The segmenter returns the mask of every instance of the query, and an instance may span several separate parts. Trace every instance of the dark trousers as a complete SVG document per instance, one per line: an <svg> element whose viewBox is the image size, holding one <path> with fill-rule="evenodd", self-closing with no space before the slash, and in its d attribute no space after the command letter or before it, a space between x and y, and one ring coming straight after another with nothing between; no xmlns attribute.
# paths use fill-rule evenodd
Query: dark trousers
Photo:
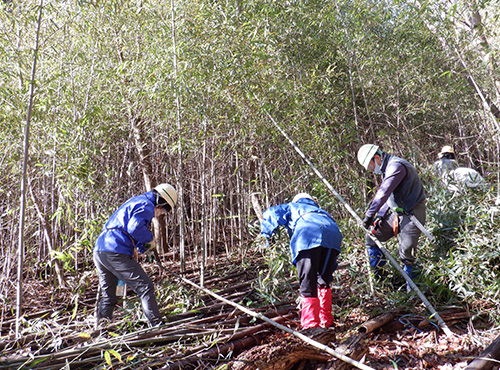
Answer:
<svg viewBox="0 0 500 370"><path fill-rule="evenodd" d="M118 279L122 280L125 283L139 296L144 313L152 326L161 323L161 316L155 295L153 283L138 263L131 256L123 254L110 252L94 252L94 259L100 282L102 296L99 305L98 318L112 318L113 311L118 299L116 295L116 290Z"/></svg>
<svg viewBox="0 0 500 370"><path fill-rule="evenodd" d="M320 246L312 249L300 251L296 260L296 265L300 286L299 290L302 297L317 297L317 291L318 287L325 288L329 288L331 282L333 278L332 275L338 266L337 259L339 251L329 248L325 248Z"/></svg>
<svg viewBox="0 0 500 370"><path fill-rule="evenodd" d="M398 215L389 211L384 217L380 227L376 230L374 234L380 242L385 242L394 236L392 225L394 217L399 217L399 232L398 236L399 242L399 256L404 265L411 266L415 264L416 259L415 254L421 232L419 228L413 223L407 215ZM385 258L375 242L367 234L366 239L366 245L368 248L372 267L379 267L385 264ZM423 226L425 224L426 214L426 207L425 202L421 202L414 207L411 211Z"/></svg>

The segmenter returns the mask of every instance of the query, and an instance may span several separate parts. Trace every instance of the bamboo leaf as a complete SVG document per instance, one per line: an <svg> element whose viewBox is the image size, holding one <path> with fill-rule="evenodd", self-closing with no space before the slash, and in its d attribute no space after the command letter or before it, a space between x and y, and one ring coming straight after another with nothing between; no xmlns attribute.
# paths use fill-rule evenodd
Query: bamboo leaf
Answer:
<svg viewBox="0 0 500 370"><path fill-rule="evenodd" d="M105 359L106 363L110 366L112 366L112 363L110 353L109 351L105 351L104 354Z"/></svg>
<svg viewBox="0 0 500 370"><path fill-rule="evenodd" d="M119 360L120 363L122 363L122 359L120 354L115 350L109 350L109 354L110 353Z"/></svg>

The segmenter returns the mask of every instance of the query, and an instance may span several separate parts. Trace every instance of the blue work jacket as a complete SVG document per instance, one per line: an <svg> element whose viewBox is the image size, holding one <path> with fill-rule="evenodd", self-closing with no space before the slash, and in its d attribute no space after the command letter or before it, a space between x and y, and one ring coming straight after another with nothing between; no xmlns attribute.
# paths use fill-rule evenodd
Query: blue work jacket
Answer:
<svg viewBox="0 0 500 370"><path fill-rule="evenodd" d="M264 212L261 224L261 232L266 238L270 238L276 229L280 226L285 226L290 238L290 249L294 266L299 251L311 249L321 246L327 248L335 249L341 252L341 246L342 236L338 227L332 216L327 212L319 207L312 199L302 198L295 202L278 205L270 208Z"/></svg>
<svg viewBox="0 0 500 370"><path fill-rule="evenodd" d="M142 253L146 251L144 244L152 242L153 235L148 228L154 216L155 199L152 191L132 198L127 201L117 209L107 222L104 227L102 232L98 238L95 247L95 251L108 251L133 256L134 247Z"/></svg>

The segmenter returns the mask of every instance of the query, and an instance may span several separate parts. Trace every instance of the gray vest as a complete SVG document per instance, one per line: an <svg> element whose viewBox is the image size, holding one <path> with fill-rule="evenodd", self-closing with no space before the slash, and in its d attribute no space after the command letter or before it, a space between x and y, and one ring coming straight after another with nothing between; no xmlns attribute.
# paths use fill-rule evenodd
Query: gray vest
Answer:
<svg viewBox="0 0 500 370"><path fill-rule="evenodd" d="M426 195L422 183L414 167L410 163L403 159L386 153L385 158L381 170L385 178L385 171L390 162L397 162L405 166L407 173L403 180L400 183L393 191L387 202L392 209L397 207L402 208L406 211L410 211L418 204L426 200Z"/></svg>

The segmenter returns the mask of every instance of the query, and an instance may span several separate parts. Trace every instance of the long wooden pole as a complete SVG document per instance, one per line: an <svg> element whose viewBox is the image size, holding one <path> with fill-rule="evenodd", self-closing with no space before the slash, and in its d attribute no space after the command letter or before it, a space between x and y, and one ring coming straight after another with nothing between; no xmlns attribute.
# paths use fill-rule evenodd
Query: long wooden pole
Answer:
<svg viewBox="0 0 500 370"><path fill-rule="evenodd" d="M490 370L494 366L498 366L500 363L500 335L475 359L464 369L467 370Z"/></svg>
<svg viewBox="0 0 500 370"><path fill-rule="evenodd" d="M203 119L204 140L203 144L202 157L201 190L201 215L202 213L201 222L201 246L200 281L200 286L204 287L204 283L205 265L207 256L206 245L206 238L207 234L206 227L206 216L209 212L206 212L206 183L205 185L206 178L205 174L206 170L206 162L207 140L207 123L206 119Z"/></svg>

